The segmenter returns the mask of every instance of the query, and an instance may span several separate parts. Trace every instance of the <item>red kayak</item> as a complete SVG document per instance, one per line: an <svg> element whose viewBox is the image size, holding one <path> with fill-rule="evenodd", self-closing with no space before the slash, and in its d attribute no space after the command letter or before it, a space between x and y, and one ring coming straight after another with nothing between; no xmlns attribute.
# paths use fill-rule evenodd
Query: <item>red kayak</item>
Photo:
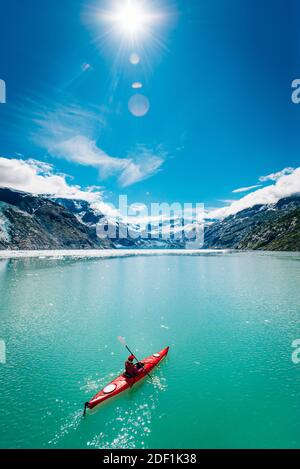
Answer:
<svg viewBox="0 0 300 469"><path fill-rule="evenodd" d="M131 378L127 377L124 373L115 379L94 396L90 401L86 403L85 407L91 409L109 399L119 394L129 388L142 379L147 376L147 373L151 372L152 369L159 364L164 357L168 354L169 347L166 348L144 359L140 363L144 365L140 368L139 372L135 377Z"/></svg>

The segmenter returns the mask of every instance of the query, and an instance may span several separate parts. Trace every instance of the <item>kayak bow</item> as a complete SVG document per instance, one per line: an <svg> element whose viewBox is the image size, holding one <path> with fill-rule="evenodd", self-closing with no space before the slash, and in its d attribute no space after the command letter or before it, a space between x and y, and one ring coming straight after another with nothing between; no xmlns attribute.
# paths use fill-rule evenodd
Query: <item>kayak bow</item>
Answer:
<svg viewBox="0 0 300 469"><path fill-rule="evenodd" d="M170 347L166 347L166 348L140 361L144 365L136 376L132 378L128 378L124 373L119 376L106 386L99 392L88 402L85 405L85 409L87 408L92 409L107 400L117 395L131 387L146 376L152 369L158 365L161 361L168 353Z"/></svg>

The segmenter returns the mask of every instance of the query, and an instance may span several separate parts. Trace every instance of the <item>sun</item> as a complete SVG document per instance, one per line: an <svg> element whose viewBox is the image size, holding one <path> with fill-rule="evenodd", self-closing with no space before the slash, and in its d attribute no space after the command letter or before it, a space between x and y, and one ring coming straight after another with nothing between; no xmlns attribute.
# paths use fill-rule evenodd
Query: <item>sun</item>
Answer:
<svg viewBox="0 0 300 469"><path fill-rule="evenodd" d="M145 34L153 22L154 17L148 9L146 8L145 3L140 0L123 0L116 3L114 9L110 12L102 16L107 21L112 25L115 31L129 38L136 38Z"/></svg>
<svg viewBox="0 0 300 469"><path fill-rule="evenodd" d="M120 10L116 12L115 19L116 22L120 28L120 30L126 34L135 35L143 31L144 28L149 20L146 10L136 3L137 2L128 1Z"/></svg>

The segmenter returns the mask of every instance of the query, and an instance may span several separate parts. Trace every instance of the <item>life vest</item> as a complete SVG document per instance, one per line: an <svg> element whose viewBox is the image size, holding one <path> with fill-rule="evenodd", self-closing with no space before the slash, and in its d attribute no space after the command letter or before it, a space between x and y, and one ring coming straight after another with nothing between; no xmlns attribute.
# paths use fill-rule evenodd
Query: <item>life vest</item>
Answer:
<svg viewBox="0 0 300 469"><path fill-rule="evenodd" d="M126 361L125 364L125 370L128 375L134 376L136 375L138 371L136 365L133 363L129 361Z"/></svg>

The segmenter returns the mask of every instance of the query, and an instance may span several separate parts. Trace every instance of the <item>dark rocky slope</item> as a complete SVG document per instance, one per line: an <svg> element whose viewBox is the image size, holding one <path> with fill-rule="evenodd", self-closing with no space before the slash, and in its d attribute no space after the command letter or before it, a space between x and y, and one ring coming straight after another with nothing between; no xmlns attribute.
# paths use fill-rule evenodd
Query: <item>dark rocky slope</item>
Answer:
<svg viewBox="0 0 300 469"><path fill-rule="evenodd" d="M31 194L0 188L0 249L88 249L112 247L112 243L108 240L99 240L96 234L96 230L80 222L76 216L60 204L46 198L31 195Z"/></svg>
<svg viewBox="0 0 300 469"><path fill-rule="evenodd" d="M296 251L300 250L300 196L294 196L288 198L282 199L275 204L269 205L258 205L240 212L233 216L230 216L221 221L218 221L206 227L205 232L205 248L257 249L266 250L283 250Z"/></svg>
<svg viewBox="0 0 300 469"><path fill-rule="evenodd" d="M0 249L73 249L126 248L185 248L184 240L167 239L160 239L157 233L151 233L152 237L146 238L138 225L125 225L121 221L109 220L101 213L93 209L88 202L65 199L51 199L8 189L0 189ZM204 248L253 249L269 250L300 251L300 195L283 199L272 205L258 205L206 226ZM100 222L115 225L117 234L115 239L98 239L95 225ZM136 235L132 238L118 239L118 232L131 231Z"/></svg>

